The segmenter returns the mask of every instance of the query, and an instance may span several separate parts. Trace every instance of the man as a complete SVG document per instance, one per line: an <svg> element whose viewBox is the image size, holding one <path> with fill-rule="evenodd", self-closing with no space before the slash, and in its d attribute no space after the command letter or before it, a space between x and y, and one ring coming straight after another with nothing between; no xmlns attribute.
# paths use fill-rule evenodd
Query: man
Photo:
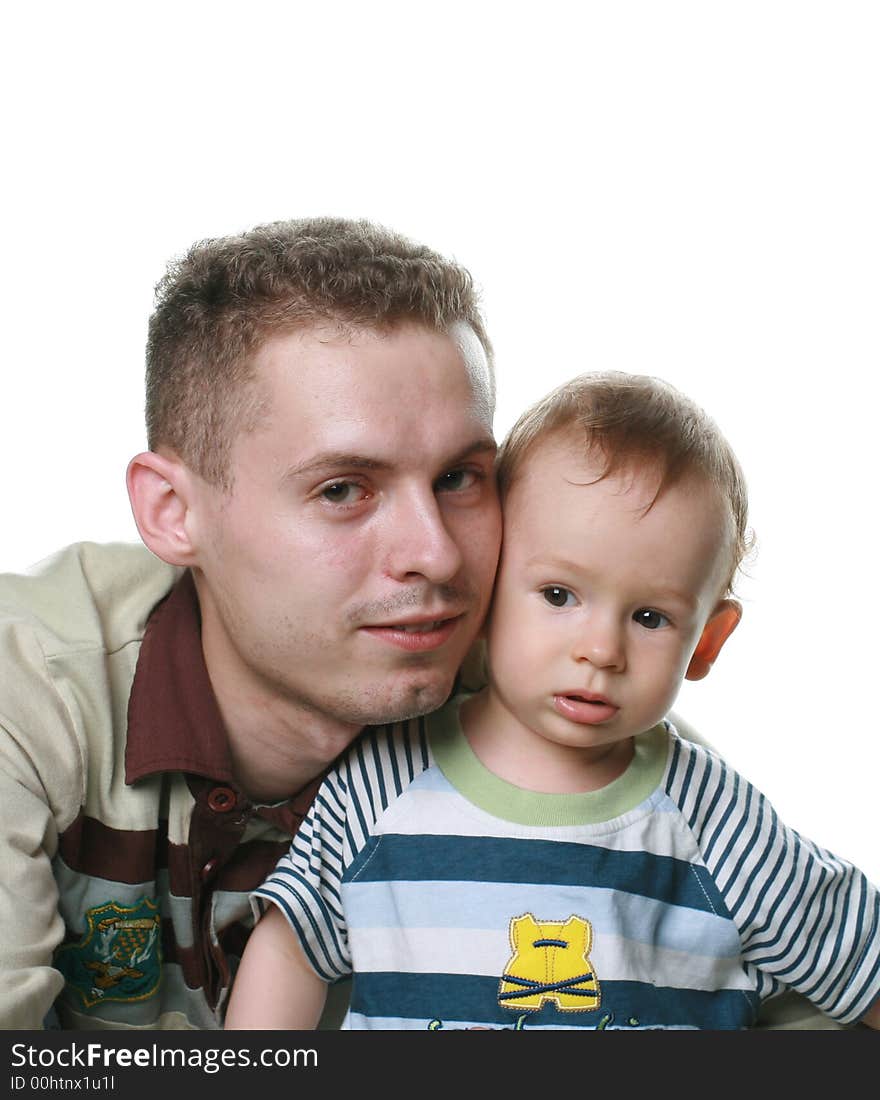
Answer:
<svg viewBox="0 0 880 1100"><path fill-rule="evenodd" d="M315 779L364 726L422 714L444 702L486 611L501 538L494 474L492 353L468 272L427 249L369 224L324 219L270 225L238 237L197 244L160 282L147 347L147 451L130 462L127 485L143 547L70 547L27 576L0 578L0 817L4 834L0 871L0 1027L216 1027L250 923L247 896L286 849L316 789Z"/></svg>

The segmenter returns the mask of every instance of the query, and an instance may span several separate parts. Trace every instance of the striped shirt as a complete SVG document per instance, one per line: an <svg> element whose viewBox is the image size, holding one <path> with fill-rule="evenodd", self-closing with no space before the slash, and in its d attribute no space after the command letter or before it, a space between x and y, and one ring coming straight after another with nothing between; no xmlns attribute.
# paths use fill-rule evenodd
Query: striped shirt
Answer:
<svg viewBox="0 0 880 1100"><path fill-rule="evenodd" d="M681 739L668 721L637 738L634 758L626 773L600 791L570 795L537 794L509 785L484 769L462 736L455 701L430 718L369 732L328 776L291 848L253 898L258 909L274 901L286 915L316 973L329 982L354 974L351 1005L345 1028L435 1029L442 1028L732 1029L753 1026L762 1001L785 988L795 988L842 1025L856 1021L880 993L880 897L858 870L785 827L764 797L709 749Z"/></svg>

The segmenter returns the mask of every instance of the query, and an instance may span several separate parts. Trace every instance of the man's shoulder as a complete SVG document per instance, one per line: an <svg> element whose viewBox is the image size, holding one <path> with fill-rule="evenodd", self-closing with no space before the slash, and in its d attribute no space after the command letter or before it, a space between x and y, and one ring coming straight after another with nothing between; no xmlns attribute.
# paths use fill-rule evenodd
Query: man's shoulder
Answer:
<svg viewBox="0 0 880 1100"><path fill-rule="evenodd" d="M45 802L60 830L67 828L83 806L90 777L100 774L109 785L120 770L115 762L124 748L128 697L147 618L174 583L177 572L137 545L82 543L64 549L22 574L0 574L0 774L4 782L5 813L11 797L36 796Z"/></svg>
<svg viewBox="0 0 880 1100"><path fill-rule="evenodd" d="M53 651L94 645L114 649L141 635L150 611L168 593L181 571L166 564L140 544L83 542L68 546L23 572L0 574L0 628L4 635L24 628L33 632L49 657Z"/></svg>

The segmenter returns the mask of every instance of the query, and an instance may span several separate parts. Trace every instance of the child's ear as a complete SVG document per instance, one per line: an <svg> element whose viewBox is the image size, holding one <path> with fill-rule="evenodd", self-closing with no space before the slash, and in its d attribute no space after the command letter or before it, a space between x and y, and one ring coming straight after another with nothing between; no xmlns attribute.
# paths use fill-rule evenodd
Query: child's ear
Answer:
<svg viewBox="0 0 880 1100"><path fill-rule="evenodd" d="M739 623L742 615L742 608L739 602L732 599L725 599L718 605L706 624L696 648L691 658L685 677L689 680L699 680L707 675L725 643Z"/></svg>

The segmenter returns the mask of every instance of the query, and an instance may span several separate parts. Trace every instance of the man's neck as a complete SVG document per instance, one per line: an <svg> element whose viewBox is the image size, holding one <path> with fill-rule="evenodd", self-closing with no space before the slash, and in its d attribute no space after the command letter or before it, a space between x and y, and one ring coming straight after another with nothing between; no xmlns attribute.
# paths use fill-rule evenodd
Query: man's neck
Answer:
<svg viewBox="0 0 880 1100"><path fill-rule="evenodd" d="M354 740L361 728L326 715L294 699L286 698L270 685L261 681L239 662L226 659L229 655L213 651L203 635L203 646L207 670L227 734L234 774L243 791L255 802L275 802L290 797L323 772Z"/></svg>
<svg viewBox="0 0 880 1100"><path fill-rule="evenodd" d="M209 680L226 733L233 773L238 784L254 803L271 803L290 798L317 777L351 744L362 728L334 717L284 690L283 686L251 667L242 657L219 618L198 571L192 570L200 607L201 650Z"/></svg>
<svg viewBox="0 0 880 1100"><path fill-rule="evenodd" d="M228 733L230 754L236 779L251 800L260 803L272 803L290 797L321 773L354 739L361 729L328 718L282 700L261 703L253 694L238 697L227 682L219 688L215 686L218 705Z"/></svg>

